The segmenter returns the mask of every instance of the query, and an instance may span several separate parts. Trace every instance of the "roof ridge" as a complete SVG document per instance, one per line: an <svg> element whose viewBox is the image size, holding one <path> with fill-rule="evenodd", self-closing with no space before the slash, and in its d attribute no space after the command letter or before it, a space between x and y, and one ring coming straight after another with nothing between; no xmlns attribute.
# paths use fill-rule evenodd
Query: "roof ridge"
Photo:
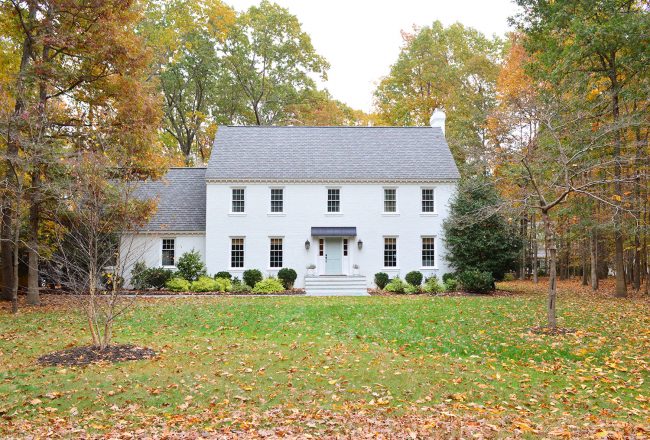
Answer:
<svg viewBox="0 0 650 440"><path fill-rule="evenodd" d="M329 126L307 125L276 126L262 125L222 125L219 127L240 128L330 128L361 129L369 128L384 129L428 129L435 128L439 129L441 127L421 126L387 126L383 125L379 126Z"/></svg>

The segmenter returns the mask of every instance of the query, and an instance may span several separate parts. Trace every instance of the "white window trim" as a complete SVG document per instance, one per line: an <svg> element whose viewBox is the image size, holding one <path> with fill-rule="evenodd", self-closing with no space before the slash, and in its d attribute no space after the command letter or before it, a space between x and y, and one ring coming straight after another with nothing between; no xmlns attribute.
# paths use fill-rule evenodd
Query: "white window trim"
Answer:
<svg viewBox="0 0 650 440"><path fill-rule="evenodd" d="M285 267L284 263L287 263L285 259L286 255L285 251L286 249L286 241L284 236L274 235L272 236L268 236L267 259L267 271L272 272L276 272ZM271 249L271 239L282 239L282 257L283 265L280 267L271 267L270 255Z"/></svg>
<svg viewBox="0 0 650 440"><path fill-rule="evenodd" d="M422 235L420 238L420 261L421 265L420 270L438 270L438 244L437 235ZM434 266L426 266L422 265L422 250L423 242L422 242L424 238L433 238L434 242Z"/></svg>
<svg viewBox="0 0 650 440"><path fill-rule="evenodd" d="M337 216L341 216L343 215L342 206L342 191L341 186L326 186L325 193L325 216L330 216L334 217ZM330 212L327 210L328 206L327 207L329 200L328 194L330 189L338 189L339 191L339 211L334 212Z"/></svg>
<svg viewBox="0 0 650 440"><path fill-rule="evenodd" d="M242 272L246 270L247 256L247 243L246 236L229 236L228 247L228 261L229 271L242 271ZM243 267L232 267L232 239L243 239L244 263Z"/></svg>
<svg viewBox="0 0 650 440"><path fill-rule="evenodd" d="M383 186L382 189L382 215L387 217L394 216L400 216L399 206L399 202L398 187L394 186ZM395 206L396 210L393 212L385 211L385 200L386 202L385 194L385 190L390 189L395 190Z"/></svg>
<svg viewBox="0 0 650 440"><path fill-rule="evenodd" d="M399 272L400 260L400 244L399 235L382 235L381 250L382 268L386 271L394 271ZM396 238L396 266L384 266L385 261L384 257L385 247L385 238Z"/></svg>
<svg viewBox="0 0 650 440"><path fill-rule="evenodd" d="M172 265L163 265L163 241L166 240L173 240L174 242L174 263L178 262L177 261L177 247L176 245L177 241L177 237L162 237L160 243L160 267L167 269L174 269L176 268L176 264Z"/></svg>
<svg viewBox="0 0 650 440"><path fill-rule="evenodd" d="M246 216L247 212L246 213L248 203L247 202L247 191L245 186L231 186L230 189L229 214L227 215L236 217L245 216ZM235 212L232 210L233 206L233 190L235 190L236 189L242 189L244 192L244 211L242 212Z"/></svg>
<svg viewBox="0 0 650 440"><path fill-rule="evenodd" d="M434 217L438 215L437 204L438 197L437 196L437 188L434 186L420 186L419 201L419 205L420 216L425 217ZM424 189L429 189L433 190L433 197L434 207L432 212L426 212L422 210L422 204L423 200L422 193Z"/></svg>
<svg viewBox="0 0 650 440"><path fill-rule="evenodd" d="M269 210L266 216L273 217L282 217L286 216L285 193L285 186L269 186L269 206L268 204ZM272 190L277 189L282 190L282 211L278 212L272 212Z"/></svg>

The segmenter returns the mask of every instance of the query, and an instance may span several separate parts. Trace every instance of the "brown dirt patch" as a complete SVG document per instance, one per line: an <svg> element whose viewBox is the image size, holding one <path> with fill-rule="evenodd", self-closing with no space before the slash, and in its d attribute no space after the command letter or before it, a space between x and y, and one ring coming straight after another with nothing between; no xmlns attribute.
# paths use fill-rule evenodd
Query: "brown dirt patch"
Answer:
<svg viewBox="0 0 650 440"><path fill-rule="evenodd" d="M112 363L130 360L137 360L146 359L154 357L157 354L150 348L136 346L135 345L112 345L102 350L97 346L85 346L75 347L47 354L38 358L38 363L47 366L59 365L72 366L87 365L93 363L104 362L108 362Z"/></svg>

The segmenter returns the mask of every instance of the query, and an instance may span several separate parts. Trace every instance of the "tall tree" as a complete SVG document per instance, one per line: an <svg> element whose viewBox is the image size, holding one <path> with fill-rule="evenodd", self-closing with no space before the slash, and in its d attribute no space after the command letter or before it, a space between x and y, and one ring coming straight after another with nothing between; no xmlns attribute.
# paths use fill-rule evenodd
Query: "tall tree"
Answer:
<svg viewBox="0 0 650 440"><path fill-rule="evenodd" d="M159 121L159 103L153 87L146 79L150 53L145 49L142 39L131 31L140 17L132 0L96 0L85 2L66 0L12 0L1 5L0 22L10 26L9 45L20 49L21 59L16 71L11 72L14 86L10 89L15 108L3 123L2 147L6 157L4 170L7 188L3 202L2 237L3 293L17 290L16 255L19 242L16 231L23 204L18 188L22 172L29 175L30 251L29 277L31 287L37 289L38 263L38 232L42 214L41 207L44 196L56 187L47 171L62 164L60 159L77 151L96 151L111 159L113 164L128 169L130 173L143 176L156 175L160 169L160 161L155 153L156 146L155 131ZM37 294L29 297L37 302Z"/></svg>
<svg viewBox="0 0 650 440"><path fill-rule="evenodd" d="M253 6L237 17L236 23L225 42L223 49L225 62L230 74L232 85L244 98L246 105L246 110L235 118L235 123L262 125L285 123L291 116L287 108L301 102L306 93L317 90L312 76L326 78L326 72L329 66L326 60L316 53L309 36L302 30L298 19L286 9L268 1L264 0L257 6Z"/></svg>
<svg viewBox="0 0 650 440"><path fill-rule="evenodd" d="M547 82L550 87L561 87L566 90L569 84L577 111L585 111L584 102L599 98L601 105L590 105L591 124L607 127L600 142L611 159L613 195L619 202L626 196L624 168L626 164L626 148L625 133L630 121L622 112L630 86L641 75L647 75L647 67L650 61L650 22L647 2L636 0L559 0L551 2L536 0L516 0L522 11L515 21L522 32L526 34L525 45L529 52L535 54L534 66L531 70L537 79ZM616 296L626 296L624 256L624 220L622 211L616 209L614 216L616 287Z"/></svg>
<svg viewBox="0 0 650 440"><path fill-rule="evenodd" d="M495 104L495 87L503 45L502 40L488 38L476 30L457 23L445 28L439 21L417 30L413 33L403 33L404 43L396 63L391 66L390 72L381 82L375 92L375 101L380 123L392 125L427 125L434 108L443 107L447 114L447 139L457 162L462 165L467 160L478 163L482 160L486 142L486 119Z"/></svg>
<svg viewBox="0 0 650 440"><path fill-rule="evenodd" d="M173 158L180 153L185 165L205 161L209 154L217 123L230 123L241 111L243 104L242 97L234 93L229 74L219 53L226 37L235 20L235 12L219 0L197 0L185 1L175 0L167 2L155 1L146 3L145 19L140 23L138 29L156 54L153 60L153 70L160 80L160 85L164 100L164 124L161 138Z"/></svg>

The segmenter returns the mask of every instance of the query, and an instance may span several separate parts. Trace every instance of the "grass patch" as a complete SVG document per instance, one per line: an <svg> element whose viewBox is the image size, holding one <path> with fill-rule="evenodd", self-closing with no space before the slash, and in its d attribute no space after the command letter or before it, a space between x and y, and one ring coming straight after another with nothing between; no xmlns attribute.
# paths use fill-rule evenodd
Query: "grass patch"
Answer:
<svg viewBox="0 0 650 440"><path fill-rule="evenodd" d="M459 412L483 411L495 417L521 417L548 428L570 421L584 421L591 417L642 424L649 422L650 307L645 299L621 300L561 292L559 309L560 325L577 329L577 333L558 337L532 334L526 330L544 323L544 295L535 293L504 297L340 297L200 298L139 300L136 308L118 322L116 342L149 346L161 355L153 359L82 367L41 367L35 360L46 353L88 343L82 318L62 306L30 309L15 317L2 310L0 317L0 416L10 423L0 423L0 433L9 433L21 423L45 425L55 417L101 433L112 428L116 414L131 426L146 424L147 417L160 417L167 421L208 411L252 413L279 408L340 411L351 407L381 411L399 416L427 407L446 407Z"/></svg>

